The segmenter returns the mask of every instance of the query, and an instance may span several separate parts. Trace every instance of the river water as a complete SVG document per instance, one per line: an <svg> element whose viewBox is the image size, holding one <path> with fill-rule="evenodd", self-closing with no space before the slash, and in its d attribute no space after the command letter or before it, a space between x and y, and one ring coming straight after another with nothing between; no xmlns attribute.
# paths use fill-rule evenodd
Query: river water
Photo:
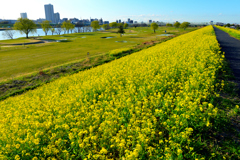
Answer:
<svg viewBox="0 0 240 160"><path fill-rule="evenodd" d="M38 30L34 33L29 33L28 37L29 35L29 37L36 36L34 37L41 36L45 36L45 32L41 29L36 29ZM14 31L13 39L14 37L14 39L22 37L26 37L26 34L21 34L19 31L15 30L11 30ZM80 28L79 32L92 32L92 31L91 27L85 27L83 28L84 27ZM7 40L11 38L3 36L3 34L2 33L6 31L2 30L0 32L0 40ZM71 33L78 32L78 28L75 28L73 32ZM48 35L52 35L52 34L51 30L50 32L49 30ZM54 33L53 35L57 35L57 33ZM64 34L63 30L61 33L62 34Z"/></svg>

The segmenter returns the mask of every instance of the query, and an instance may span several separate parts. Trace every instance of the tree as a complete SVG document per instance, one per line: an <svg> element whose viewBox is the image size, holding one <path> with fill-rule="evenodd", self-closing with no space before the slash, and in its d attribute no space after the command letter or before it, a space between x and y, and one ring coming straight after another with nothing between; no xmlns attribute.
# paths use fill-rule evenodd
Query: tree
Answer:
<svg viewBox="0 0 240 160"><path fill-rule="evenodd" d="M76 28L72 31L75 33L79 33L77 28Z"/></svg>
<svg viewBox="0 0 240 160"><path fill-rule="evenodd" d="M184 28L184 30L191 24L188 22L184 22L179 26L182 28Z"/></svg>
<svg viewBox="0 0 240 160"><path fill-rule="evenodd" d="M166 25L167 27L171 27L174 26L170 23L167 23Z"/></svg>
<svg viewBox="0 0 240 160"><path fill-rule="evenodd" d="M124 27L125 29L129 26L128 25L127 23L124 23Z"/></svg>
<svg viewBox="0 0 240 160"><path fill-rule="evenodd" d="M117 33L120 33L121 38L123 36L121 35L125 33L125 32L122 25L121 26L120 24L119 29Z"/></svg>
<svg viewBox="0 0 240 160"><path fill-rule="evenodd" d="M175 21L174 26L175 28L179 28L179 27L181 24L182 23L176 22Z"/></svg>
<svg viewBox="0 0 240 160"><path fill-rule="evenodd" d="M66 21L63 22L61 27L64 32L65 35L66 31L67 31L69 35L69 30L71 29L72 25L70 21L70 20Z"/></svg>
<svg viewBox="0 0 240 160"><path fill-rule="evenodd" d="M135 27L136 29L139 25L136 23L132 25Z"/></svg>
<svg viewBox="0 0 240 160"><path fill-rule="evenodd" d="M120 28L118 27L123 26L123 23L117 23L117 27Z"/></svg>
<svg viewBox="0 0 240 160"><path fill-rule="evenodd" d="M109 25L107 24L103 24L102 27L104 30L108 30L109 29Z"/></svg>
<svg viewBox="0 0 240 160"><path fill-rule="evenodd" d="M84 26L84 23L83 22L79 22L74 26L77 27L77 32L80 33L81 32L81 28L85 27Z"/></svg>
<svg viewBox="0 0 240 160"><path fill-rule="evenodd" d="M46 37L49 30L50 31L52 27L51 28L50 21L46 20L42 22L41 25L42 29L45 33Z"/></svg>
<svg viewBox="0 0 240 160"><path fill-rule="evenodd" d="M51 30L53 36L54 31L55 33L55 28L51 28L50 30Z"/></svg>
<svg viewBox="0 0 240 160"><path fill-rule="evenodd" d="M75 29L75 25L73 24L70 25L71 34L74 29Z"/></svg>
<svg viewBox="0 0 240 160"><path fill-rule="evenodd" d="M13 39L13 35L16 33L12 30L4 30L6 31L2 32L2 35L7 38Z"/></svg>
<svg viewBox="0 0 240 160"><path fill-rule="evenodd" d="M151 22L151 27L154 31L155 34L155 30L158 29L158 24L154 22L152 24Z"/></svg>
<svg viewBox="0 0 240 160"><path fill-rule="evenodd" d="M95 31L100 28L99 21L93 21L92 23L91 21L91 26L93 29Z"/></svg>
<svg viewBox="0 0 240 160"><path fill-rule="evenodd" d="M33 21L26 18L19 18L14 25L14 29L19 31L20 33L24 33L26 34L26 38L28 38L28 34L31 33L35 33L36 31L37 26L36 25Z"/></svg>
<svg viewBox="0 0 240 160"><path fill-rule="evenodd" d="M62 31L62 29L60 25L56 25L56 29L55 30L56 34L60 35Z"/></svg>
<svg viewBox="0 0 240 160"><path fill-rule="evenodd" d="M230 23L225 24L227 25L223 25L226 27L230 27L231 26Z"/></svg>
<svg viewBox="0 0 240 160"><path fill-rule="evenodd" d="M116 22L112 22L112 24L111 22L109 26L112 28L114 28L118 27L118 24Z"/></svg>

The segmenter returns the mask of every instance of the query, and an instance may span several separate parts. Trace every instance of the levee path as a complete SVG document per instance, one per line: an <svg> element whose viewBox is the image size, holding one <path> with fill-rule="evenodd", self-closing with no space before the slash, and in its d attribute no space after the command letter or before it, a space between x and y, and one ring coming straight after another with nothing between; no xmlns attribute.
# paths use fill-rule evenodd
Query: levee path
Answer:
<svg viewBox="0 0 240 160"><path fill-rule="evenodd" d="M232 37L227 33L215 27L214 26L215 33L217 37L217 39L223 52L225 52L225 56L227 60L228 60L230 64L230 68L231 68L236 79L235 81L238 85L238 87L240 87L240 40L238 40ZM240 90L239 88L238 94L239 96L240 94Z"/></svg>

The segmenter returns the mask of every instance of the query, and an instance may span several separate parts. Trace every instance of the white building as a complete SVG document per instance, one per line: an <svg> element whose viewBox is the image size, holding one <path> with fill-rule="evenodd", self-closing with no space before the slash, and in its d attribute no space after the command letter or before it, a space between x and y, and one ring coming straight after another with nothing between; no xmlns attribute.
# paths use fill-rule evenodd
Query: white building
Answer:
<svg viewBox="0 0 240 160"><path fill-rule="evenodd" d="M20 13L22 19L23 18L27 18L27 13Z"/></svg>
<svg viewBox="0 0 240 160"><path fill-rule="evenodd" d="M53 23L55 23L54 12L53 5L49 4L45 5L44 4L45 12L46 20L51 21Z"/></svg>

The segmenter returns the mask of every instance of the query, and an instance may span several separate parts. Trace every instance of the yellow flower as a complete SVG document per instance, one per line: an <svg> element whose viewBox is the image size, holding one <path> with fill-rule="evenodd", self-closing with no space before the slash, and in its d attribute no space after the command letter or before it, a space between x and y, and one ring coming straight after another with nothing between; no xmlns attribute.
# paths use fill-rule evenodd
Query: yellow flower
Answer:
<svg viewBox="0 0 240 160"><path fill-rule="evenodd" d="M15 160L20 160L20 156L18 155L16 155L15 158Z"/></svg>
<svg viewBox="0 0 240 160"><path fill-rule="evenodd" d="M15 146L17 149L20 148L20 144L16 144Z"/></svg>
<svg viewBox="0 0 240 160"><path fill-rule="evenodd" d="M182 150L181 149L177 149L177 151L178 155L182 154Z"/></svg>
<svg viewBox="0 0 240 160"><path fill-rule="evenodd" d="M39 142L39 138L35 139L33 140L35 141L33 141L35 145L38 145L40 141Z"/></svg>
<svg viewBox="0 0 240 160"><path fill-rule="evenodd" d="M103 146L100 152L100 154L107 154L108 152Z"/></svg>
<svg viewBox="0 0 240 160"><path fill-rule="evenodd" d="M236 105L236 109L239 109L239 107L240 106Z"/></svg>

